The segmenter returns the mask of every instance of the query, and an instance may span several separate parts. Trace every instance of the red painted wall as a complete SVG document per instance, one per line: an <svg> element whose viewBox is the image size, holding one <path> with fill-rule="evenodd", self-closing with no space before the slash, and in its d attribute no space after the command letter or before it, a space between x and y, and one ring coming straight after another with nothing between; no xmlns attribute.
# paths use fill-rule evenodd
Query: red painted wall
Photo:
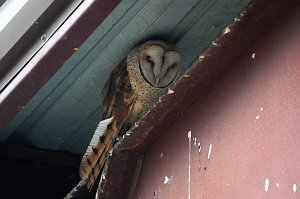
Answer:
<svg viewBox="0 0 300 199"><path fill-rule="evenodd" d="M194 199L209 198L252 198L300 198L300 76L300 7L291 4L291 9L284 13L265 30L257 39L232 65L206 92L201 95L197 101L168 131L149 151L146 155L144 164L139 177L133 198L138 199L150 198L171 199L190 198ZM191 131L191 139L188 138L188 131ZM208 160L210 144L211 146L210 158ZM190 182L189 179L189 167L190 169Z"/></svg>

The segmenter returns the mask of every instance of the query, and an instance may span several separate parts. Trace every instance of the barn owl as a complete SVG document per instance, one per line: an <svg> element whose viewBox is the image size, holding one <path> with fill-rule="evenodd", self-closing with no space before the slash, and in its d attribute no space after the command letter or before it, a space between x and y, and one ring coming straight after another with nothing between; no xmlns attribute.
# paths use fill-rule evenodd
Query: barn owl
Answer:
<svg viewBox="0 0 300 199"><path fill-rule="evenodd" d="M127 56L112 72L110 77L105 86L105 94L103 104L103 116L104 120L100 122L82 160L80 168L80 177L86 180L87 189L91 190L103 167L107 159L107 155L111 150L115 142L117 137L123 134L143 115L151 108L161 95L165 93L169 87L179 75L181 60L181 55L176 47L163 41L153 40L145 43L133 49Z"/></svg>

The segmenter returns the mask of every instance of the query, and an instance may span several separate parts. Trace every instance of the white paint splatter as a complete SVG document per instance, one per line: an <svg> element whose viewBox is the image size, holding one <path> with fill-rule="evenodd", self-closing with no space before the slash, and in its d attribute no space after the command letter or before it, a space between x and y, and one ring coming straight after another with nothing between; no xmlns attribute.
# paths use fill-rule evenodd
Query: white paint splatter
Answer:
<svg viewBox="0 0 300 199"><path fill-rule="evenodd" d="M202 149L200 141L198 144L198 148L199 154L201 151L201 147Z"/></svg>
<svg viewBox="0 0 300 199"><path fill-rule="evenodd" d="M279 183L277 181L276 186L278 189L279 187Z"/></svg>
<svg viewBox="0 0 300 199"><path fill-rule="evenodd" d="M47 41L47 37L46 34L43 34L41 37L42 42L46 42Z"/></svg>
<svg viewBox="0 0 300 199"><path fill-rule="evenodd" d="M161 159L163 157L163 153L161 153L160 156Z"/></svg>
<svg viewBox="0 0 300 199"><path fill-rule="evenodd" d="M96 192L95 198L99 198L98 193L98 189Z"/></svg>
<svg viewBox="0 0 300 199"><path fill-rule="evenodd" d="M270 183L268 178L266 178L265 183L265 190L267 193L269 189L269 185Z"/></svg>
<svg viewBox="0 0 300 199"><path fill-rule="evenodd" d="M293 184L293 192L296 193L297 189L297 185L295 184Z"/></svg>
<svg viewBox="0 0 300 199"><path fill-rule="evenodd" d="M171 184L173 180L173 179L172 175L171 177L165 176L164 180L164 184Z"/></svg>
<svg viewBox="0 0 300 199"><path fill-rule="evenodd" d="M256 117L256 120L258 120L260 116L258 114Z"/></svg>
<svg viewBox="0 0 300 199"><path fill-rule="evenodd" d="M174 92L174 90L171 90L170 87L167 93L168 94L173 94Z"/></svg>
<svg viewBox="0 0 300 199"><path fill-rule="evenodd" d="M226 27L224 30L223 34L226 34L230 32L231 31L229 27Z"/></svg>
<svg viewBox="0 0 300 199"><path fill-rule="evenodd" d="M197 144L197 138L194 138L194 146L198 145Z"/></svg>
<svg viewBox="0 0 300 199"><path fill-rule="evenodd" d="M212 44L214 46L218 45L217 44L217 43L213 41Z"/></svg>
<svg viewBox="0 0 300 199"><path fill-rule="evenodd" d="M191 141L191 131L189 131L188 134L189 141Z"/></svg>
<svg viewBox="0 0 300 199"><path fill-rule="evenodd" d="M192 198L191 197L190 191L191 189L190 190L191 175L191 139L192 135L191 131L188 132L189 144L189 156L188 154L189 158L188 156L189 160L188 175L188 199Z"/></svg>
<svg viewBox="0 0 300 199"><path fill-rule="evenodd" d="M208 157L208 161L210 159L212 148L212 144L210 144L209 146Z"/></svg>
<svg viewBox="0 0 300 199"><path fill-rule="evenodd" d="M256 55L256 53L254 53L251 55L252 59L255 59Z"/></svg>
<svg viewBox="0 0 300 199"><path fill-rule="evenodd" d="M199 59L201 59L205 58L205 57L202 53L199 57Z"/></svg>
<svg viewBox="0 0 300 199"><path fill-rule="evenodd" d="M234 21L236 22L241 20L237 17L235 17Z"/></svg>
<svg viewBox="0 0 300 199"><path fill-rule="evenodd" d="M260 109L261 113L263 111L263 107L261 107Z"/></svg>

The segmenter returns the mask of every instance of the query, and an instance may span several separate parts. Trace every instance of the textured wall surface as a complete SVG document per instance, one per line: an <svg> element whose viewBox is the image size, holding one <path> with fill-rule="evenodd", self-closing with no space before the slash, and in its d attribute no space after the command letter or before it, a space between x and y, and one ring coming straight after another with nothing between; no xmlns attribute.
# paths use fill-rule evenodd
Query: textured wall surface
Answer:
<svg viewBox="0 0 300 199"><path fill-rule="evenodd" d="M144 163L134 196L135 199L152 198L250 198L299 198L300 174L300 162L299 158L300 148L299 120L300 116L300 62L299 58L300 50L299 2L274 21L256 40L232 65L210 88L206 93L201 94L197 101L168 131L151 149L146 155ZM192 131L189 139L188 131Z"/></svg>
<svg viewBox="0 0 300 199"><path fill-rule="evenodd" d="M205 50L217 36L221 34L226 26L232 23L234 19L248 4L250 0L190 0L186 1L176 0L149 0L123 0L79 49L47 83L34 98L30 101L7 127L0 134L0 141L4 143L28 147L34 147L43 149L64 151L79 154L84 152L97 124L101 118L101 92L110 72L125 56L128 51L137 44L151 38L158 38L168 40L176 44L183 54L183 67L186 68L198 58L199 54Z"/></svg>

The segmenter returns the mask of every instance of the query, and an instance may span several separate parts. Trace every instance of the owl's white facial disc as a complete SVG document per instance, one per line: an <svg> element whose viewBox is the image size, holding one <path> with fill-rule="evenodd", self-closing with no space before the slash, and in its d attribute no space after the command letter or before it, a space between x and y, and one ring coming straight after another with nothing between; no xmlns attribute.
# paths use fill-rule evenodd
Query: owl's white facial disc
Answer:
<svg viewBox="0 0 300 199"><path fill-rule="evenodd" d="M169 85L173 81L177 75L179 71L180 66L181 58L180 54L176 51L168 51L164 50L161 46L157 45L153 45L148 47L141 50L140 57L140 68L143 76L148 83L154 87L165 87Z"/></svg>

